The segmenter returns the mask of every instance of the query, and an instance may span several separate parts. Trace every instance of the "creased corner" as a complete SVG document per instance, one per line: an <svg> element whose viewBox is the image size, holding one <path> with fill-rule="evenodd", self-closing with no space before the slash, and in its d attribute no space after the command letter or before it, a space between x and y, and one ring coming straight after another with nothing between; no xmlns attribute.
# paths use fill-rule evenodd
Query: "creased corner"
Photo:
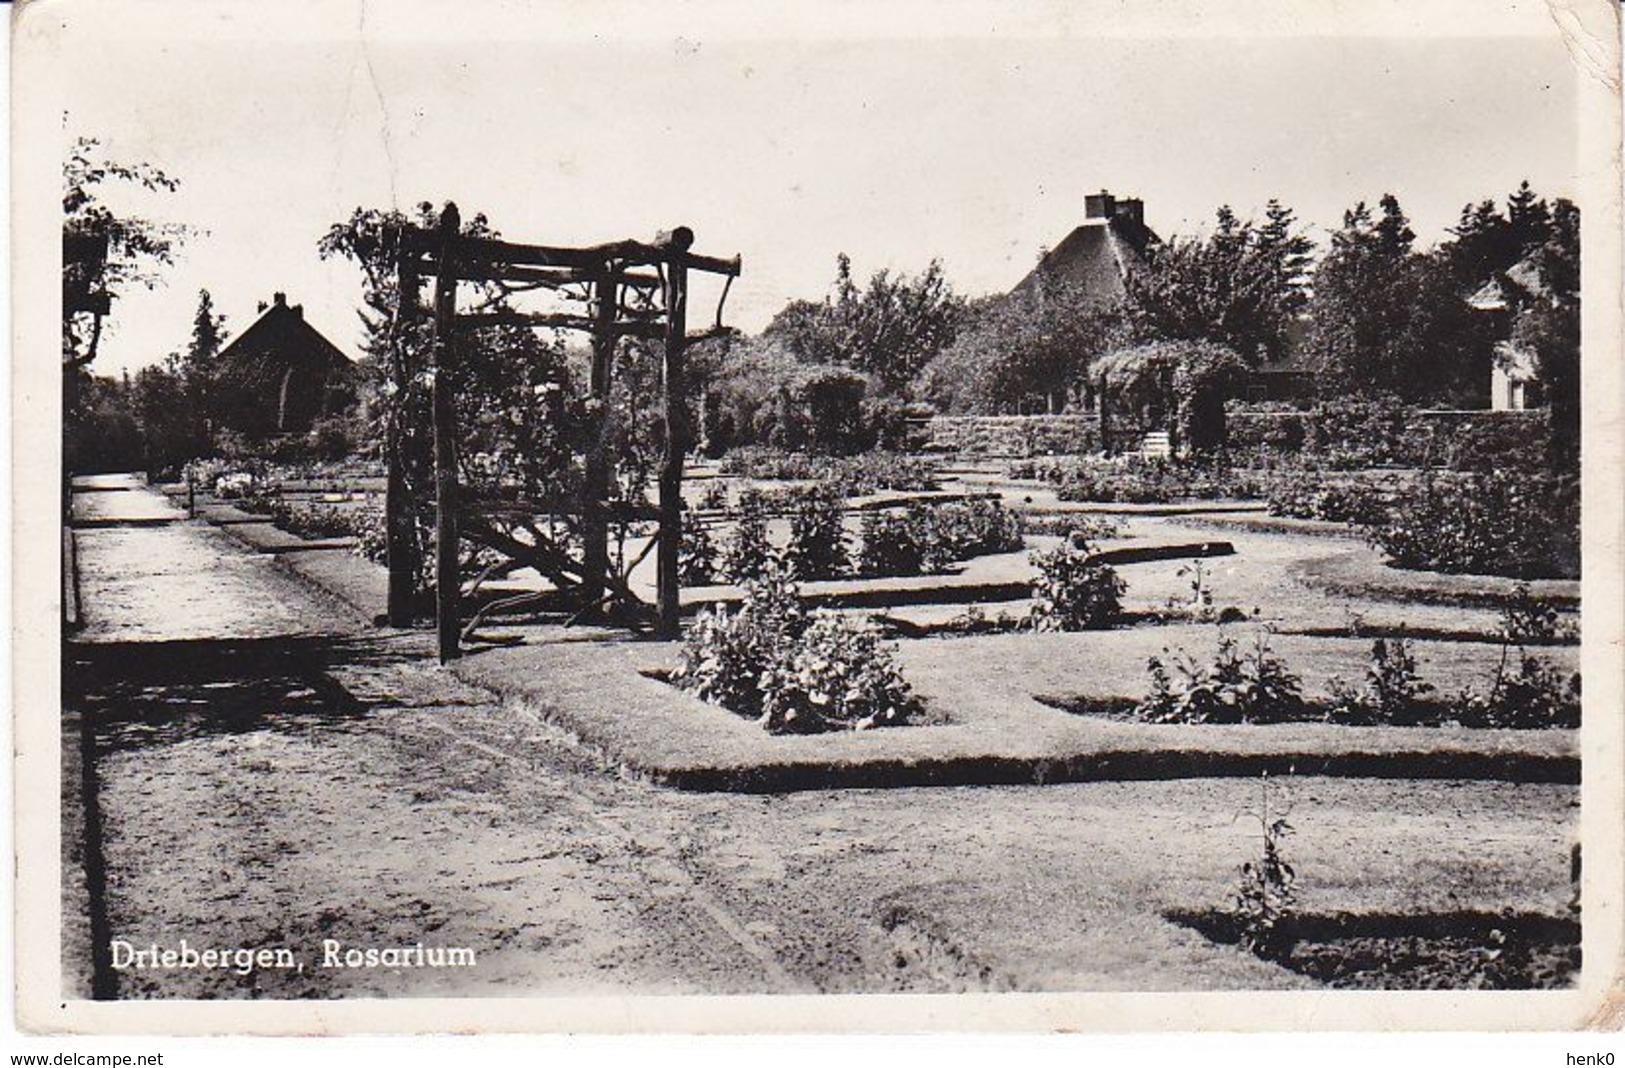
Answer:
<svg viewBox="0 0 1625 1068"><path fill-rule="evenodd" d="M1577 70L1584 76L1600 83L1616 94L1621 88L1620 71L1617 52L1619 44L1618 6L1608 0L1547 0L1548 11Z"/></svg>

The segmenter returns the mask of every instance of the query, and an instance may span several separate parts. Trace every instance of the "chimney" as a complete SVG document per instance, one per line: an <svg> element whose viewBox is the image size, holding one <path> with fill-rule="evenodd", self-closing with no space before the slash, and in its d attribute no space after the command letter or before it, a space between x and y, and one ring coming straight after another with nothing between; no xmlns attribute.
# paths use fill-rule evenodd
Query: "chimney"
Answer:
<svg viewBox="0 0 1625 1068"><path fill-rule="evenodd" d="M257 312L262 314L267 311L268 306L265 301L259 301L257 307Z"/></svg>
<svg viewBox="0 0 1625 1068"><path fill-rule="evenodd" d="M1117 201L1114 210L1114 217L1129 223L1136 228L1143 228L1144 224L1143 214L1143 202L1138 198L1131 198Z"/></svg>
<svg viewBox="0 0 1625 1068"><path fill-rule="evenodd" d="M302 304L296 304L291 307L293 314L297 317L301 319L303 318L303 311Z"/></svg>
<svg viewBox="0 0 1625 1068"><path fill-rule="evenodd" d="M286 306L286 296L284 292L279 291L274 293L273 298L274 304L277 306Z"/></svg>
<svg viewBox="0 0 1625 1068"><path fill-rule="evenodd" d="M1113 196L1103 189L1099 194L1090 194L1085 196L1086 219L1095 220L1109 220L1113 215L1115 203Z"/></svg>

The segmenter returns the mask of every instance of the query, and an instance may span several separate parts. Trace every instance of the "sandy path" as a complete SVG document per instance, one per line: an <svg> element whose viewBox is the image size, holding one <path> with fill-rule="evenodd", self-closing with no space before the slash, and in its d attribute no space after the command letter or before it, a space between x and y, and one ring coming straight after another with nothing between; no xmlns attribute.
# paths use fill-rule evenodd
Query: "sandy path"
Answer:
<svg viewBox="0 0 1625 1068"><path fill-rule="evenodd" d="M1255 846L1243 811L1257 799L1253 782L1220 780L1011 788L824 792L772 797L679 794L621 778L545 726L512 712L437 694L427 706L374 712L343 723L292 724L123 752L105 762L113 929L134 941L208 937L215 945L292 945L312 965L303 973L123 975L125 996L308 996L1010 989L1154 989L1303 986L1307 982L1164 921L1163 910L1225 906L1237 865ZM1292 844L1307 909L1560 909L1567 900L1567 849L1577 814L1572 788L1306 779L1294 785ZM475 948L479 967L466 971L316 969L324 937L359 946L434 944Z"/></svg>

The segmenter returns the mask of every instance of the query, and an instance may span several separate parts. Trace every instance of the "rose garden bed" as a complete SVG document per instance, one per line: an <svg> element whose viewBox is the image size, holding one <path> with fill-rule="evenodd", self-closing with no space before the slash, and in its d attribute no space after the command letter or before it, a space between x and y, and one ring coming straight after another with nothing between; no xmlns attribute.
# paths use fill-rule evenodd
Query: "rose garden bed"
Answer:
<svg viewBox="0 0 1625 1068"><path fill-rule="evenodd" d="M1264 732L1250 726L1189 726L1185 729L1068 714L1034 700L1034 693L1067 695L1070 699L1130 703L1145 692L1145 659L1171 643L1198 653L1222 628L1169 621L1162 625L1075 634L979 634L952 641L902 641L899 667L930 709L924 725L814 736L770 736L755 724L646 676L676 666L675 646L639 641L606 641L603 634L529 625L503 637L516 647L479 649L455 666L456 673L536 710L632 770L686 789L766 791L853 786L1040 782L1250 775L1262 770L1335 775L1571 782L1579 780L1575 731L1478 730L1459 727L1356 727L1310 722L1280 724ZM294 552L278 555L278 565L355 603L382 604L382 568L344 552ZM842 596L929 598L949 607L976 598L972 588L999 577L974 560L965 575L839 583ZM1309 678L1359 677L1369 641L1282 634L1280 648ZM1441 688L1488 671L1496 649L1483 643L1454 642L1447 648L1421 642L1418 652L1440 672ZM691 605L719 599L715 590L692 590ZM228 531L240 525L223 509Z"/></svg>

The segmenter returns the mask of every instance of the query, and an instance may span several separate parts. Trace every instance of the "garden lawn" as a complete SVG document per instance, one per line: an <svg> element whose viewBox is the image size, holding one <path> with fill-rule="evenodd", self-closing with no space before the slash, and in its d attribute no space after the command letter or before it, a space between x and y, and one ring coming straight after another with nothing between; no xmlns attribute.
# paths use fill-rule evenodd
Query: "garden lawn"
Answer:
<svg viewBox="0 0 1625 1068"><path fill-rule="evenodd" d="M1574 732L1334 726L1317 722L1263 726L1158 726L1063 713L1033 699L1038 693L1133 698L1145 693L1144 657L1159 649L1141 632L1023 635L904 642L900 659L905 675L928 703L932 723L810 736L770 735L752 721L700 701L651 675L677 667L678 649L673 643L579 640L565 628L525 628L526 644L478 650L453 665L457 676L519 702L629 769L684 789L766 792L822 788L1249 775L1268 769L1360 775L1574 781L1578 776ZM1365 657L1360 642L1296 638L1277 647L1290 663L1307 663L1306 674L1322 675L1336 665L1352 674ZM1218 639L1215 627L1179 628L1194 651ZM1424 674L1436 666L1437 650L1417 650Z"/></svg>

